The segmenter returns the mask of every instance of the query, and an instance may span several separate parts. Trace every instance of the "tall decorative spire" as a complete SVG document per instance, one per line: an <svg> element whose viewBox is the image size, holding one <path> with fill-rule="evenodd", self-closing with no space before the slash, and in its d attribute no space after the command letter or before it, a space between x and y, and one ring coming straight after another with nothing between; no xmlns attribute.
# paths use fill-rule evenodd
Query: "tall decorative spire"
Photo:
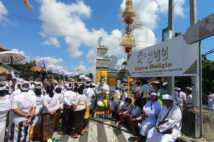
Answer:
<svg viewBox="0 0 214 142"><path fill-rule="evenodd" d="M136 16L137 15L135 10L133 8L133 4L132 0L126 0L126 7L124 11L122 12L121 16L123 19L123 21L126 25L125 34L126 34L125 38L120 44L121 47L122 45L125 49L125 52L128 53L132 52L132 48L136 46L134 39L132 35L132 30L131 25L133 24L134 20L134 19Z"/></svg>

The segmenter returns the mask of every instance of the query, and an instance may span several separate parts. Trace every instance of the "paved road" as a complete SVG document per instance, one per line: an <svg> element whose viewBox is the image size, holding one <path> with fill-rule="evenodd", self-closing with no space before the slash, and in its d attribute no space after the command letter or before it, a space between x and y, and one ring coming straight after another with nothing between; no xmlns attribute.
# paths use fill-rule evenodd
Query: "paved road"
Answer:
<svg viewBox="0 0 214 142"><path fill-rule="evenodd" d="M123 128L118 128L114 126L115 121L104 119L98 119L90 118L89 125L89 131L83 135L78 137L78 139L69 138L71 137L68 135L59 135L55 132L53 137L59 139L60 141L61 142L133 142L136 140L136 136L132 135L126 128L122 127Z"/></svg>

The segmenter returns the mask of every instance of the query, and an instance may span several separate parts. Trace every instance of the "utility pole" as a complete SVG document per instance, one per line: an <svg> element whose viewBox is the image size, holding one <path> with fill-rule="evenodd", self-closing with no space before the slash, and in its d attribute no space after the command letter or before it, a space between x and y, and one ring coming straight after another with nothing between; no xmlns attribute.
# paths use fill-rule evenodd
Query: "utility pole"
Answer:
<svg viewBox="0 0 214 142"><path fill-rule="evenodd" d="M192 86L192 93L194 97L193 98L193 106L195 107L199 107L199 76L193 76L192 78L191 76ZM196 0L190 0L190 26L196 24L197 22L197 4Z"/></svg>
<svg viewBox="0 0 214 142"><path fill-rule="evenodd" d="M203 135L203 117L202 108L203 110L202 105L203 105L202 102L202 67L201 50L201 41L199 41L199 75L194 77L192 77L192 84L193 88L192 93L194 95L193 99L193 103L194 107L200 107L200 137L204 136ZM193 25L197 23L197 1L195 0L190 0L190 25Z"/></svg>
<svg viewBox="0 0 214 142"><path fill-rule="evenodd" d="M172 38L174 35L174 0L169 0L168 15L168 37L164 37L164 40ZM167 82L168 80L167 91L169 93L174 97L174 84L175 80L174 82L174 77L168 77Z"/></svg>

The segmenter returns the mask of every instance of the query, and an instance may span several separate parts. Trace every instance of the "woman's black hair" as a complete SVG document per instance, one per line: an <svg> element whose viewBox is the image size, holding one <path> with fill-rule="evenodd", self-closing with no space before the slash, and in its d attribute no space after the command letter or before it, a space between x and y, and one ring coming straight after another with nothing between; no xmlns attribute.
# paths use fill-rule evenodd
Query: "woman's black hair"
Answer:
<svg viewBox="0 0 214 142"><path fill-rule="evenodd" d="M53 85L48 85L46 90L49 96L52 97L54 96L54 91L53 93L54 87Z"/></svg>
<svg viewBox="0 0 214 142"><path fill-rule="evenodd" d="M55 90L55 92L59 94L59 92L60 94L62 89L59 87L58 86Z"/></svg>
<svg viewBox="0 0 214 142"><path fill-rule="evenodd" d="M35 88L34 93L37 95L35 96L40 96L42 94L42 90L40 89Z"/></svg>

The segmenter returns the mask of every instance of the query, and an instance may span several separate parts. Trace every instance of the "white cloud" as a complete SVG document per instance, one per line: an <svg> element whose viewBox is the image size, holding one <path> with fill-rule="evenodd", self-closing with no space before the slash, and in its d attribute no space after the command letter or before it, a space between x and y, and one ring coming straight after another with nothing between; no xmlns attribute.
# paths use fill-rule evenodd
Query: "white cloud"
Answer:
<svg viewBox="0 0 214 142"><path fill-rule="evenodd" d="M59 43L57 38L53 37L49 37L46 41L42 42L43 45L54 46L60 48L60 43Z"/></svg>
<svg viewBox="0 0 214 142"><path fill-rule="evenodd" d="M160 13L165 13L165 15L168 11L168 0L133 0L134 9L136 10L137 14L137 19L139 19L143 24L143 26L153 30L157 27L157 21L159 20L158 17ZM184 10L183 6L185 2L185 0L176 0L174 3L175 7L174 5L175 11L175 15L180 16L184 16ZM121 10L124 10L125 6L125 0L123 0L122 4L121 5Z"/></svg>
<svg viewBox="0 0 214 142"><path fill-rule="evenodd" d="M127 60L124 58L120 58L117 63L116 66L116 67L118 70L121 69L122 63Z"/></svg>
<svg viewBox="0 0 214 142"><path fill-rule="evenodd" d="M115 29L109 34L103 29L87 29L87 28L83 19L86 18L90 18L92 11L92 9L81 0L77 0L77 1L71 4L66 4L62 2L54 0L42 0L40 12L41 12L40 18L43 22L43 33L48 36L53 37L64 37L64 41L70 46L66 49L71 58L77 58L83 55L83 51L78 48L83 44L89 46L90 48L86 56L89 62L94 63L96 62L96 53L97 41L100 36L102 36L104 40L103 44L109 48L108 55L119 55L126 56L123 47L118 46L122 40L122 35L121 30ZM167 13L168 9L168 0L134 0L134 7L138 14L137 18L143 25L142 29L135 30L134 35L137 45L134 50L138 50L152 45L156 42L156 38L153 31L157 26L158 18L160 13ZM177 0L175 4L175 14L180 16L184 15L184 11L183 6L184 4L184 0ZM125 5L125 0L121 3L121 9L124 9ZM83 64L79 67L84 70ZM50 25L50 23L55 23L55 25Z"/></svg>
<svg viewBox="0 0 214 142"><path fill-rule="evenodd" d="M7 9L5 7L1 1L0 2L0 21L4 20L8 20L2 15L7 15L8 13Z"/></svg>
<svg viewBox="0 0 214 142"><path fill-rule="evenodd" d="M39 35L44 38L48 37L42 32L39 32Z"/></svg>
<svg viewBox="0 0 214 142"><path fill-rule="evenodd" d="M63 59L62 58L58 58L48 57L50 56L46 57L40 57L38 56L33 59L36 60L40 58L46 58L53 64L59 64L63 62Z"/></svg>
<svg viewBox="0 0 214 142"><path fill-rule="evenodd" d="M79 65L76 66L72 66L71 68L74 72L78 72L77 71L82 73L85 74L92 73L93 75L94 76L95 76L96 66L86 67L83 62L80 62Z"/></svg>

